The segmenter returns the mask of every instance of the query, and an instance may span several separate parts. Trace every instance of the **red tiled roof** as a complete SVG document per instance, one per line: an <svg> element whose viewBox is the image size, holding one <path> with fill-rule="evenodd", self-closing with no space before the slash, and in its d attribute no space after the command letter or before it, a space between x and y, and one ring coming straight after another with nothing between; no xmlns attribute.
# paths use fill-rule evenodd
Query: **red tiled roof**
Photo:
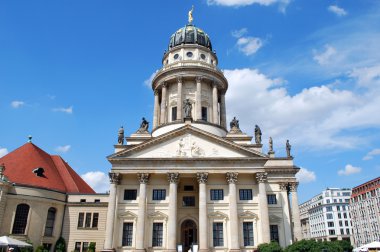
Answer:
<svg viewBox="0 0 380 252"><path fill-rule="evenodd" d="M69 193L87 193L91 194L96 192L58 155L50 155L32 143L27 143L17 149L0 158L0 164L5 163L5 168L4 175L13 183L26 185L43 188ZM44 176L38 176L32 171L41 166L44 170Z"/></svg>

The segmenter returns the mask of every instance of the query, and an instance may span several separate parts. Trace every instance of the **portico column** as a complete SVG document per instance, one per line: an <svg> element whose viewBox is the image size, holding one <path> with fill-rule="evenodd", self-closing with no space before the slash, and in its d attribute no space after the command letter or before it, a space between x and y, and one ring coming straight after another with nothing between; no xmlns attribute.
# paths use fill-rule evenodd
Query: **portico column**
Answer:
<svg viewBox="0 0 380 252"><path fill-rule="evenodd" d="M231 240L230 247L230 251L240 251L239 240L239 227L238 223L237 202L237 194L236 185L238 174L239 173L232 172L228 172L226 175L227 182L229 183L229 197L230 227Z"/></svg>
<svg viewBox="0 0 380 252"><path fill-rule="evenodd" d="M176 251L176 247L177 241L176 242L177 234L177 186L179 178L179 173L168 173L168 180L170 184L169 191L169 207L168 214L169 212L168 224L168 251Z"/></svg>
<svg viewBox="0 0 380 252"><path fill-rule="evenodd" d="M200 77L196 77L196 109L196 120L200 120L202 119L201 108L202 107L201 100L201 82L202 78Z"/></svg>
<svg viewBox="0 0 380 252"><path fill-rule="evenodd" d="M109 201L107 213L107 218L106 233L104 247L105 250L112 250L114 249L113 244L113 237L115 218L116 207L117 191L117 184L119 184L120 177L120 173L116 173L110 172L109 174L110 184Z"/></svg>
<svg viewBox="0 0 380 252"><path fill-rule="evenodd" d="M199 250L200 252L204 252L208 251L208 231L207 210L207 200L206 185L208 177L208 173L197 173L197 178L199 185L199 239Z"/></svg>
<svg viewBox="0 0 380 252"><path fill-rule="evenodd" d="M181 120L182 122L182 102L183 104L182 95L182 77L178 77L177 80L178 84L177 93L177 120Z"/></svg>
<svg viewBox="0 0 380 252"><path fill-rule="evenodd" d="M216 83L213 84L212 97L212 107L213 111L212 113L213 117L213 121L211 121L215 124L218 124L218 107L217 109L218 101L218 94L217 87Z"/></svg>
<svg viewBox="0 0 380 252"><path fill-rule="evenodd" d="M153 128L156 128L159 124L159 101L158 92L159 91L155 90L154 95L154 111L153 124Z"/></svg>
<svg viewBox="0 0 380 252"><path fill-rule="evenodd" d="M220 119L221 121L220 125L225 128L227 127L226 120L226 115L225 98L225 94L221 94L220 112Z"/></svg>
<svg viewBox="0 0 380 252"><path fill-rule="evenodd" d="M267 173L262 172L264 173L257 173L256 176L257 180L259 184L259 202L260 216L261 224L262 236L261 243L268 243L270 242L269 221L267 198L265 182L267 181Z"/></svg>
<svg viewBox="0 0 380 252"><path fill-rule="evenodd" d="M145 251L144 242L145 219L146 213L146 186L148 182L149 178L149 174L145 173L138 173L137 176L140 183L139 193L138 210L137 224L136 233L136 251Z"/></svg>
<svg viewBox="0 0 380 252"><path fill-rule="evenodd" d="M294 225L294 230L293 228L294 236L294 240L297 241L301 240L302 238L302 233L301 229L300 216L298 203L297 188L299 183L297 182L291 182L293 183L289 183L290 187L290 190L292 194L292 217Z"/></svg>
<svg viewBox="0 0 380 252"><path fill-rule="evenodd" d="M292 229L291 224L292 226L292 221L290 216L289 199L289 187L287 182L285 183L286 182L282 183L279 183L279 187L281 191L282 200L283 206L283 212L285 217L283 225L284 225L285 233L285 246L287 246L291 245L293 240L292 235Z"/></svg>
<svg viewBox="0 0 380 252"><path fill-rule="evenodd" d="M166 104L167 88L167 84L165 83L162 84L161 97L161 111L160 120L160 124L163 124L167 122L166 117Z"/></svg>

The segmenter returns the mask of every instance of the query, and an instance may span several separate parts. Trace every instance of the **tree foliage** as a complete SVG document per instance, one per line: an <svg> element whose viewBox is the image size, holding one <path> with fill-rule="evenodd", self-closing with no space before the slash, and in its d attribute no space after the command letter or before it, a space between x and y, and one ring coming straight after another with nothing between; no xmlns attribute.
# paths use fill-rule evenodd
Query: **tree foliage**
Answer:
<svg viewBox="0 0 380 252"><path fill-rule="evenodd" d="M60 237L57 241L55 245L54 250L56 252L66 252L66 243L64 238L62 237Z"/></svg>
<svg viewBox="0 0 380 252"><path fill-rule="evenodd" d="M264 243L259 245L258 247L258 251L261 252L283 252L283 250L280 245L276 242L273 241L269 243Z"/></svg>
<svg viewBox="0 0 380 252"><path fill-rule="evenodd" d="M285 249L285 252L351 252L353 248L350 243L349 241L324 241L324 242L312 240L302 240L297 242L296 242Z"/></svg>

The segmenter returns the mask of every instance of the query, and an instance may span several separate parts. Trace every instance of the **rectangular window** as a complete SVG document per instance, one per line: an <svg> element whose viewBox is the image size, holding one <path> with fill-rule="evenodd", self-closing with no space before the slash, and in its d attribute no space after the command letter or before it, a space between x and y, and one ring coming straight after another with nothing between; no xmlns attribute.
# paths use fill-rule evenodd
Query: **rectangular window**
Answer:
<svg viewBox="0 0 380 252"><path fill-rule="evenodd" d="M244 242L244 246L254 246L253 226L253 222L243 222L243 230Z"/></svg>
<svg viewBox="0 0 380 252"><path fill-rule="evenodd" d="M339 226L342 227L343 225L342 221L339 221Z"/></svg>
<svg viewBox="0 0 380 252"><path fill-rule="evenodd" d="M137 190L132 190L126 189L128 190L124 190L124 200L136 200L137 196Z"/></svg>
<svg viewBox="0 0 380 252"><path fill-rule="evenodd" d="M335 235L335 230L329 230L329 235Z"/></svg>
<svg viewBox="0 0 380 252"><path fill-rule="evenodd" d="M252 189L239 189L239 196L240 200L252 200Z"/></svg>
<svg viewBox="0 0 380 252"><path fill-rule="evenodd" d="M194 191L194 186L192 185L185 185L184 187L184 191Z"/></svg>
<svg viewBox="0 0 380 252"><path fill-rule="evenodd" d="M163 223L153 223L153 228L152 245L154 247L162 247L163 237Z"/></svg>
<svg viewBox="0 0 380 252"><path fill-rule="evenodd" d="M84 213L79 213L78 219L78 223L77 227L79 228L83 227L84 221Z"/></svg>
<svg viewBox="0 0 380 252"><path fill-rule="evenodd" d="M279 242L279 237L278 226L276 225L270 225L270 237L271 241L275 241Z"/></svg>
<svg viewBox="0 0 380 252"><path fill-rule="evenodd" d="M210 199L213 200L222 200L224 199L223 190L224 189L211 189L210 192Z"/></svg>
<svg viewBox="0 0 380 252"><path fill-rule="evenodd" d="M87 252L88 251L88 247L89 243L87 242L83 242L82 245L82 252Z"/></svg>
<svg viewBox="0 0 380 252"><path fill-rule="evenodd" d="M268 204L277 204L277 202L276 195L274 194L271 194L267 195L267 198Z"/></svg>
<svg viewBox="0 0 380 252"><path fill-rule="evenodd" d="M345 226L349 226L349 225L348 221L345 221Z"/></svg>
<svg viewBox="0 0 380 252"><path fill-rule="evenodd" d="M219 222L214 222L213 225L213 246L215 247L220 246L224 246L223 233L223 223Z"/></svg>
<svg viewBox="0 0 380 252"><path fill-rule="evenodd" d="M327 213L326 216L327 219L333 219L333 214L331 213Z"/></svg>
<svg viewBox="0 0 380 252"><path fill-rule="evenodd" d="M171 110L172 114L172 121L176 121L177 119L177 107L172 107L172 112Z"/></svg>
<svg viewBox="0 0 380 252"><path fill-rule="evenodd" d="M331 212L332 210L332 206L327 206L326 209L327 212Z"/></svg>
<svg viewBox="0 0 380 252"><path fill-rule="evenodd" d="M202 113L202 120L207 121L207 107L202 107L201 111Z"/></svg>
<svg viewBox="0 0 380 252"><path fill-rule="evenodd" d="M92 228L96 228L98 227L99 213L93 213L92 220Z"/></svg>
<svg viewBox="0 0 380 252"><path fill-rule="evenodd" d="M343 213L343 218L347 219L345 218L347 218L347 213Z"/></svg>
<svg viewBox="0 0 380 252"><path fill-rule="evenodd" d="M195 206L195 197L193 196L184 196L183 199L183 206Z"/></svg>
<svg viewBox="0 0 380 252"><path fill-rule="evenodd" d="M156 200L165 200L166 196L166 190L164 189L154 189L153 192L153 198L151 199Z"/></svg>
<svg viewBox="0 0 380 252"><path fill-rule="evenodd" d="M91 213L86 213L85 218L85 227L87 228L91 227Z"/></svg>
<svg viewBox="0 0 380 252"><path fill-rule="evenodd" d="M133 228L133 223L123 223L123 231L122 242L122 246L132 246Z"/></svg>
<svg viewBox="0 0 380 252"><path fill-rule="evenodd" d="M346 234L350 234L350 230L348 229L346 229Z"/></svg>
<svg viewBox="0 0 380 252"><path fill-rule="evenodd" d="M328 222L328 227L334 227L334 222Z"/></svg>
<svg viewBox="0 0 380 252"><path fill-rule="evenodd" d="M344 233L344 229L340 229L340 234L343 235Z"/></svg>
<svg viewBox="0 0 380 252"><path fill-rule="evenodd" d="M75 246L74 251L76 252L80 252L81 248L81 242L75 242Z"/></svg>
<svg viewBox="0 0 380 252"><path fill-rule="evenodd" d="M341 219L341 213L338 213L338 218Z"/></svg>

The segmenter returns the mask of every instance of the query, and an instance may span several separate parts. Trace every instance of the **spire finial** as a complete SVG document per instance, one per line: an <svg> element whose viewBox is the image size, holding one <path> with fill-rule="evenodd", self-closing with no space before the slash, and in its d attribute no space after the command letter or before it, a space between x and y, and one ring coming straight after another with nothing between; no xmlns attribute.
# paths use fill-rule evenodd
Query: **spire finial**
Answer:
<svg viewBox="0 0 380 252"><path fill-rule="evenodd" d="M191 24L192 24L193 20L193 13L194 7L192 4L192 8L188 13L188 23Z"/></svg>
<svg viewBox="0 0 380 252"><path fill-rule="evenodd" d="M28 137L28 143L31 143L32 141L32 136L30 134Z"/></svg>

